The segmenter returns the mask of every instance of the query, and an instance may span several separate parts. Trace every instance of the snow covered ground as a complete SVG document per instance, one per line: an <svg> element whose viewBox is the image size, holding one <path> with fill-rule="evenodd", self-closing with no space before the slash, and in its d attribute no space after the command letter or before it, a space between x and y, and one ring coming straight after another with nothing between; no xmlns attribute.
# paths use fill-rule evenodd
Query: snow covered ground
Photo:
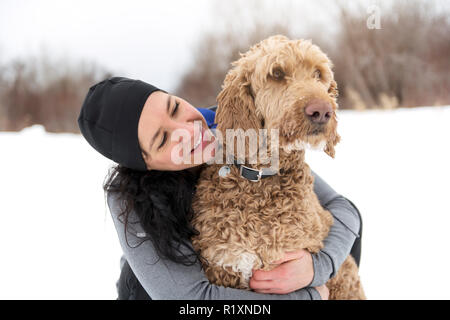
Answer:
<svg viewBox="0 0 450 320"><path fill-rule="evenodd" d="M342 140L334 160L319 152L309 152L308 161L311 167L339 192L349 198L359 207L364 219L363 251L360 274L369 299L449 299L450 280L446 275L450 269L450 257L447 253L450 233L449 183L450 179L450 106L405 110L358 112L342 111L339 115ZM0 266L0 299L116 299L115 282L119 275L119 261L121 251L103 194L101 186L111 162L101 157L78 135L45 133L41 127L35 126L18 133L0 133L0 251L2 256Z"/></svg>

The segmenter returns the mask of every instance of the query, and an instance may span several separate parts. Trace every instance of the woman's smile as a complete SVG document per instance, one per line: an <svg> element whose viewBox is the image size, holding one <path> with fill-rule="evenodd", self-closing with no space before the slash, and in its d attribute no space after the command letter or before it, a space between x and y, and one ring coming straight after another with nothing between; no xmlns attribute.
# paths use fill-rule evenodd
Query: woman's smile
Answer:
<svg viewBox="0 0 450 320"><path fill-rule="evenodd" d="M202 131L199 135L198 133L198 138L196 142L194 144L193 148L191 152L194 152L197 147L200 146L201 143L203 138L203 133Z"/></svg>
<svg viewBox="0 0 450 320"><path fill-rule="evenodd" d="M149 96L145 104L139 121L138 130L138 136L142 154L148 169L159 170L181 170L196 166L209 160L214 156L214 145L210 144L215 140L214 136L209 129L205 120L200 112L186 101L178 97L172 96L164 92L160 91L154 93Z"/></svg>

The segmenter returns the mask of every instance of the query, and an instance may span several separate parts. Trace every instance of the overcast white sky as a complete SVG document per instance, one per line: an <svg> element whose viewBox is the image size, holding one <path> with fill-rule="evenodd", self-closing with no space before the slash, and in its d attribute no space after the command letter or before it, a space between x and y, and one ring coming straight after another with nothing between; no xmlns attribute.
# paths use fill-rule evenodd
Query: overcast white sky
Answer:
<svg viewBox="0 0 450 320"><path fill-rule="evenodd" d="M17 57L32 56L44 52L59 59L67 57L75 61L79 60L94 61L117 74L144 80L169 91L173 90L191 61L192 51L198 38L205 32L223 25L221 19L232 1L206 0L131 0L124 1L111 0L0 0L0 62ZM255 0L254 11L263 2L274 6L267 14L268 21L284 9L289 8L289 3L295 3L295 24L318 29L333 28L333 21L330 17L336 0L311 1L307 0ZM381 3L381 0L358 0L368 5ZM215 10L216 14L212 15L214 3L219 3L221 9ZM449 0L436 0L442 3ZM247 2L251 0L237 0Z"/></svg>
<svg viewBox="0 0 450 320"><path fill-rule="evenodd" d="M69 58L74 61L81 60L94 61L117 74L144 80L169 91L174 89L191 62L192 52L200 36L211 29L223 27L223 16L229 16L223 12L232 7L232 1L206 0L130 0L124 1L108 0L0 0L0 62L18 57L35 56L43 52L59 59ZM267 11L269 20L287 8L289 3L293 3L304 13L315 3L305 0L256 0L253 5L255 11L262 2L270 5L273 9ZM317 9L311 16L315 21L323 14Z"/></svg>
<svg viewBox="0 0 450 320"><path fill-rule="evenodd" d="M172 90L178 79L174 79L188 63L192 47L197 36L205 29L210 28L212 24L208 16L210 10L208 0L183 1L175 0L120 1L114 0L97 0L93 1L79 0L0 0L0 59L5 60L20 56L34 55L44 51L52 55L77 59L93 60L118 73L145 80L168 90Z"/></svg>

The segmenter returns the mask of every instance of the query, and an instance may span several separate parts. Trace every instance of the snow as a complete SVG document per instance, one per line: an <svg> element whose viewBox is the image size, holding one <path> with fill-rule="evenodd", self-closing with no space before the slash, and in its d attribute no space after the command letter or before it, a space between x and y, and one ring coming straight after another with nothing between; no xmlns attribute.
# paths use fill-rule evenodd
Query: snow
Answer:
<svg viewBox="0 0 450 320"><path fill-rule="evenodd" d="M312 152L308 154L308 164L337 191L352 200L358 207L363 217L363 236L360 274L368 299L449 299L448 287L450 282L446 275L450 269L450 257L447 253L450 236L450 210L449 206L450 156L450 107L434 107L432 108L402 109L391 111L377 111L363 112L347 111L341 113L339 125L342 141L336 151L336 159L332 160L322 153Z"/></svg>
<svg viewBox="0 0 450 320"><path fill-rule="evenodd" d="M450 258L447 254L449 239L450 211L448 204L450 173L449 167L450 107L404 109L385 111L341 111L339 127L342 141L336 150L336 159L330 159L322 152L310 151L307 157L309 165L336 190L353 201L361 211L364 221L363 246L360 274L368 299L448 299L449 279L445 276L450 267ZM0 133L0 217L1 221L0 250L2 257L0 268L0 299L116 299L115 283L120 273L119 262L121 251L114 227L106 205L101 186L111 162L98 155L79 135L46 133L41 126L34 126L17 133Z"/></svg>
<svg viewBox="0 0 450 320"><path fill-rule="evenodd" d="M0 192L1 196L0 207L1 226L0 245L2 257L0 267L0 299L116 299L115 284L120 272L119 262L121 251L112 221L106 206L101 186L110 162L98 156L95 152L79 135L69 134L48 134L39 126L34 126L19 133L0 133L1 156L0 161Z"/></svg>

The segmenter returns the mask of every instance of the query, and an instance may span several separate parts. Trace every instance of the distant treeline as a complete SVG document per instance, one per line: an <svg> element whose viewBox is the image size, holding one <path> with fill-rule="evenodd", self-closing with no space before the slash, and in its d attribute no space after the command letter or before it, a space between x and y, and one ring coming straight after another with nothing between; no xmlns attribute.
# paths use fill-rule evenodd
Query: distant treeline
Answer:
<svg viewBox="0 0 450 320"><path fill-rule="evenodd" d="M292 10L286 19L270 24L266 21L270 8L263 15L252 7L240 7L234 12L230 12L229 27L222 33L213 32L207 34L199 41L194 62L181 81L176 93L198 106L214 104L225 75L230 67L230 62L239 58L239 52L246 52L251 45L273 34L283 34L296 39L310 39L321 47L333 61L335 74L340 93L339 104L342 109L390 108L450 104L450 13L448 8L439 8L437 1L394 1L389 5L378 9L368 6L350 7L342 2L323 2L324 6L323 11L335 9L336 15L322 27L304 32L294 32L293 25L308 21L301 9ZM234 18L240 15L253 20L251 27L244 30ZM375 14L379 14L380 29L369 29L377 22Z"/></svg>
<svg viewBox="0 0 450 320"><path fill-rule="evenodd" d="M368 29L367 22L369 15L366 7L355 8L336 4L336 15L325 28L301 33L294 32L293 25L304 23L302 12L290 11L292 18L268 23L267 16L260 8L261 1L244 1L234 1L236 12L228 15L218 8L213 14L227 23L222 31L206 32L201 36L193 55L193 62L180 80L175 93L199 107L215 104L224 78L232 61L238 59L239 53L247 51L250 46L273 34L284 34L291 38L311 39L323 49L333 61L335 74L340 93L339 104L342 109L363 109L445 105L450 104L450 15L448 11L438 9L434 1L397 1L380 12L381 29ZM19 59L3 65L0 60L0 131L17 131L34 124L42 124L49 132L79 132L76 120L82 102L89 87L95 83L110 76L110 72L94 64L61 60L56 62L48 57ZM231 0L225 6L230 7Z"/></svg>
<svg viewBox="0 0 450 320"><path fill-rule="evenodd" d="M0 130L7 131L17 131L34 124L42 124L48 132L78 132L77 119L82 102L90 86L102 79L107 78L110 74L92 63L61 61L42 56L38 58L17 59L6 65L0 66Z"/></svg>

